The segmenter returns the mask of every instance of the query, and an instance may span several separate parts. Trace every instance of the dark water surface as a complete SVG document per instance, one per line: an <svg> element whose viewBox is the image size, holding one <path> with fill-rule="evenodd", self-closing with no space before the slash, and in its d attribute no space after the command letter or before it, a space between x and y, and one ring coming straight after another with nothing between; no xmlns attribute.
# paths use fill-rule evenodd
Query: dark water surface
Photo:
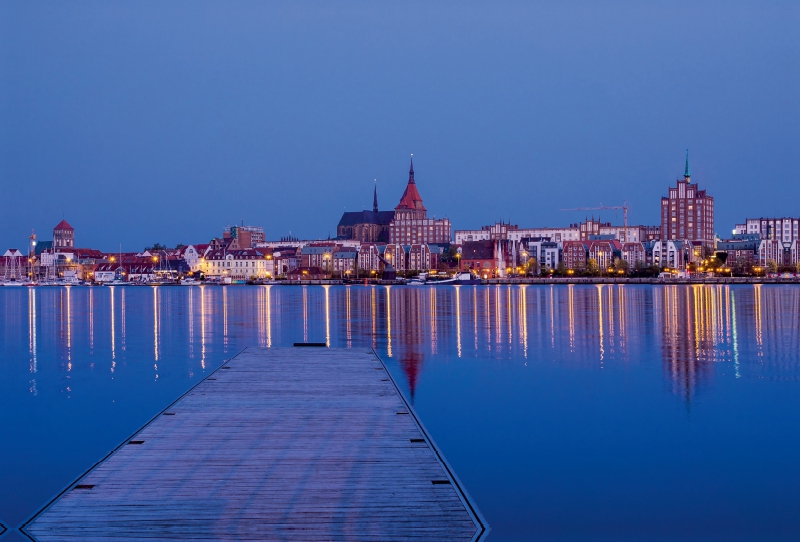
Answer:
<svg viewBox="0 0 800 542"><path fill-rule="evenodd" d="M296 341L328 341L333 348L375 346L491 526L490 542L532 540L800 540L800 288L789 286L513 286L437 287L208 287L0 288L0 522L15 529L79 475L224 360L247 346L289 346ZM11 529L0 541L21 540Z"/></svg>

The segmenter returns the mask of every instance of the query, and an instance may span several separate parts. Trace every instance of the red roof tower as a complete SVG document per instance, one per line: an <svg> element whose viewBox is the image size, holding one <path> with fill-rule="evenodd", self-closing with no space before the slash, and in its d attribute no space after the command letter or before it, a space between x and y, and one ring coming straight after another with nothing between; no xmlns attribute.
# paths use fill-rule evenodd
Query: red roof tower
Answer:
<svg viewBox="0 0 800 542"><path fill-rule="evenodd" d="M414 177L413 162L412 156L410 168L408 184L395 211L398 218L423 219L427 217L426 209L423 204L422 198L417 189Z"/></svg>
<svg viewBox="0 0 800 542"><path fill-rule="evenodd" d="M69 230L74 231L74 229L66 220L62 219L54 228L54 230Z"/></svg>

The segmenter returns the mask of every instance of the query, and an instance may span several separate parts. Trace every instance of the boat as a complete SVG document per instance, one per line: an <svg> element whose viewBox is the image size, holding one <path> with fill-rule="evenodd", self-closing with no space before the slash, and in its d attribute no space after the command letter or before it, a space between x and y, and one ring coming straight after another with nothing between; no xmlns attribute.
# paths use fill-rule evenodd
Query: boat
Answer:
<svg viewBox="0 0 800 542"><path fill-rule="evenodd" d="M455 275L455 283L460 285L477 284L481 284L481 279L476 275L470 272L460 272Z"/></svg>
<svg viewBox="0 0 800 542"><path fill-rule="evenodd" d="M199 285L202 283L201 282L191 277L186 277L182 279L181 279L179 283L180 285L185 286L190 286Z"/></svg>
<svg viewBox="0 0 800 542"><path fill-rule="evenodd" d="M440 279L430 279L426 273L422 273L411 280L406 284L415 286L422 285L456 285L479 284L481 283L481 279L470 272L459 272L451 277Z"/></svg>

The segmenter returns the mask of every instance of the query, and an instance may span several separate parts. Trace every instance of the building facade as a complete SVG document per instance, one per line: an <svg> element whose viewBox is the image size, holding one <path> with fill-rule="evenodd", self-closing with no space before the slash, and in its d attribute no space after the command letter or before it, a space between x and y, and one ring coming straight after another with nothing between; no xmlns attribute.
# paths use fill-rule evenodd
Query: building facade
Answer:
<svg viewBox="0 0 800 542"><path fill-rule="evenodd" d="M797 240L800 236L798 229L800 225L800 218L785 218L765 218L747 219L745 225L745 233L759 235L761 239L781 241L787 243ZM738 230L742 225L737 225Z"/></svg>
<svg viewBox="0 0 800 542"><path fill-rule="evenodd" d="M272 262L256 249L250 248L246 249L226 250L211 250L207 252L204 259L205 263L205 274L207 278L212 278L238 280L247 280L253 278L263 279L271 276Z"/></svg>
<svg viewBox="0 0 800 542"><path fill-rule="evenodd" d="M699 241L708 246L714 246L714 201L712 197L691 182L688 152L687 152L684 179L677 181L676 186L669 188L667 197L661 197L661 240L680 240Z"/></svg>
<svg viewBox="0 0 800 542"><path fill-rule="evenodd" d="M517 225L499 222L492 225L483 226L480 230L456 230L454 234L455 238L455 244L461 245L469 241L477 241L503 239L514 241L519 241L525 238L538 238L547 239L554 242L561 242L571 240L580 240L580 229L577 224L573 224L566 228L521 228Z"/></svg>
<svg viewBox="0 0 800 542"><path fill-rule="evenodd" d="M407 186L394 212L394 216L389 226L389 243L404 245L438 243L445 244L451 242L451 225L449 219L431 219L427 217L427 211L417 188L415 180L412 159Z"/></svg>
<svg viewBox="0 0 800 542"><path fill-rule="evenodd" d="M74 248L75 244L75 233L74 228L63 219L53 230L53 248L55 249Z"/></svg>

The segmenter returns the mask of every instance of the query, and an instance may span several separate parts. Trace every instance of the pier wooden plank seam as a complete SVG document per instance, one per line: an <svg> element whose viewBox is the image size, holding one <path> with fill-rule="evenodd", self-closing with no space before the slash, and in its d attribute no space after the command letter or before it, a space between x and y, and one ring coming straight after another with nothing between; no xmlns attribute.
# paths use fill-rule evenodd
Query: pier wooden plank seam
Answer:
<svg viewBox="0 0 800 542"><path fill-rule="evenodd" d="M475 541L484 533L484 521L399 392L385 367L372 351L320 348L246 349L208 377L92 469L24 526L24 532L38 541L185 540L390 541L413 540Z"/></svg>

